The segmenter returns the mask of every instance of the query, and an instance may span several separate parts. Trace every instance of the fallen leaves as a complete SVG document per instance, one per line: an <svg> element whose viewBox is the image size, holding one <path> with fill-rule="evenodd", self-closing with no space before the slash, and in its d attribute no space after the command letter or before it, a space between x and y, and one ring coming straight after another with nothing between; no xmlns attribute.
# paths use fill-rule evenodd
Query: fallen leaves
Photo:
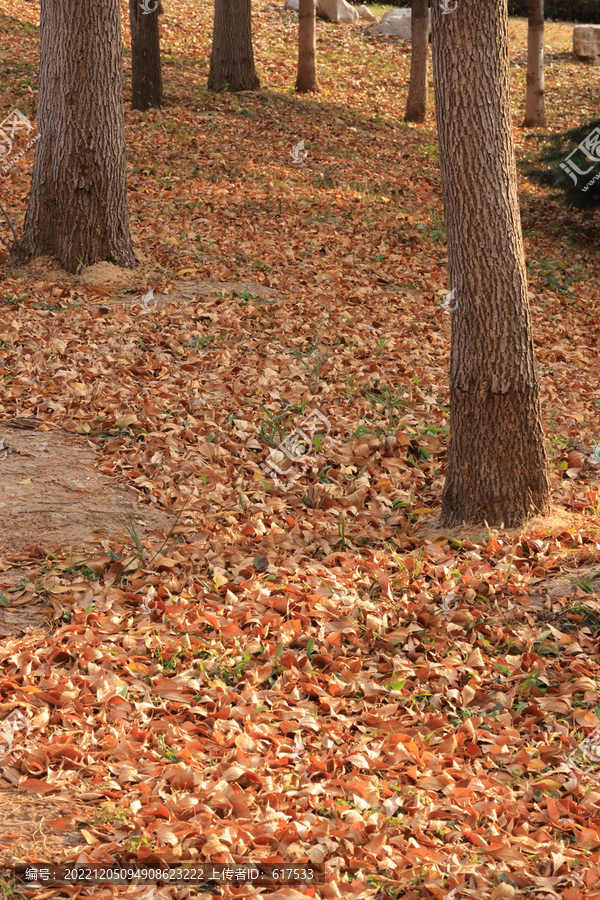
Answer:
<svg viewBox="0 0 600 900"><path fill-rule="evenodd" d="M549 592L554 577L597 561L597 474L589 449L597 439L597 262L587 253L579 306L566 291L575 271L551 274L556 250L550 233L533 234L530 273L547 432L554 451L556 503L582 514L571 528L529 526L520 534L467 529L469 537L433 534L444 478L448 425L449 330L437 303L449 289L437 176L420 157L431 132L396 129L409 68L406 47L319 24L324 86L342 71L333 118L328 97L300 106L274 91L290 87L294 30L280 25L275 11L256 3L256 47L271 85L261 98L195 95L175 66L168 65L175 127L164 137L164 112L127 117L133 237L162 269L155 286L162 300L147 316L139 311L144 279L127 296L84 281L57 284L48 272L30 284L7 272L7 283L21 298L0 313L1 416L30 429L64 428L93 446L103 476L136 487L142 516L150 504L180 516L171 534L97 534L79 555L37 545L0 564L0 572L26 566L26 581L0 585L11 607L43 594L52 606L53 626L0 644L0 698L7 713L17 705L33 722L20 758L3 775L18 792L89 804L89 820L63 813L46 824L77 837L61 858L110 862L142 857L157 864L190 860L305 859L328 864L324 897L393 895L414 900L451 894L503 900L527 887L529 896L590 897L600 877L600 796L560 766L599 721L599 666L593 583L581 581L575 611ZM278 489L259 465L313 408L327 418L317 460L288 491ZM165 42L195 55L190 84L202 78L208 56L209 11L181 2L164 21ZM282 164L297 129L313 129L306 169L291 174ZM339 156L340 171L328 186L308 165ZM311 888L270 892L271 900L311 896ZM3 10L32 17L21 1L1 0ZM372 88L384 71L391 81L375 102ZM441 599L452 592L458 607L445 613ZM386 115L379 123L371 116L374 101ZM547 253L545 271L532 263Z"/></svg>

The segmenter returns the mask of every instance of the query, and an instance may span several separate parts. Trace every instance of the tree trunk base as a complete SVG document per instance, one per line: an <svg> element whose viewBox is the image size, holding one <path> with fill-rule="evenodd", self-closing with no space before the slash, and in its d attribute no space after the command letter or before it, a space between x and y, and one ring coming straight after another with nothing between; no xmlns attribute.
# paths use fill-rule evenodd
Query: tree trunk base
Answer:
<svg viewBox="0 0 600 900"><path fill-rule="evenodd" d="M490 525L512 527L518 525L533 514L547 515L550 510L551 496L547 457L537 394L538 389L536 385L525 392L508 391L502 394L451 390L451 440L448 451L448 473L442 495L441 525L451 527L487 521Z"/></svg>
<svg viewBox="0 0 600 900"><path fill-rule="evenodd" d="M29 201L22 232L10 255L11 264L22 265L44 255L55 257L67 272L74 274L84 267L106 261L125 268L135 268L136 264L131 240L127 196L126 148L123 113L121 14L119 0L107 0L103 4L83 3L79 0L45 0L42 6L42 24L40 30L40 70L37 114L39 137L36 146Z"/></svg>
<svg viewBox="0 0 600 900"><path fill-rule="evenodd" d="M522 128L547 127L547 121L545 116L541 117L535 118L525 118L521 126Z"/></svg>
<svg viewBox="0 0 600 900"><path fill-rule="evenodd" d="M295 92L300 93L318 93L320 90L320 86L318 82L306 85L301 85L296 81Z"/></svg>
<svg viewBox="0 0 600 900"><path fill-rule="evenodd" d="M404 117L404 121L411 122L419 124L423 124L426 120L426 111L422 110L407 110Z"/></svg>
<svg viewBox="0 0 600 900"><path fill-rule="evenodd" d="M227 90L233 93L244 91L256 91L260 89L260 81L255 69L254 55L252 41L251 12L251 0L215 0L213 39L207 88L215 93Z"/></svg>

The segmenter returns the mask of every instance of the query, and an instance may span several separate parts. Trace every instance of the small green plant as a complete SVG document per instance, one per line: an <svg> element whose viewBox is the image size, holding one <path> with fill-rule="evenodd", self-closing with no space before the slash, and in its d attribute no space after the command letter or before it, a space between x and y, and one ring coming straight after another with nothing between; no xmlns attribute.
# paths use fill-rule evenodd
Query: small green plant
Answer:
<svg viewBox="0 0 600 900"><path fill-rule="evenodd" d="M297 407L288 407L280 413L276 413L272 412L265 407L261 405L266 417L259 420L259 427L257 431L259 437L271 446L276 446L282 442L286 436L286 428L293 420L293 413L297 412ZM303 402L300 412L303 410L305 404Z"/></svg>
<svg viewBox="0 0 600 900"><path fill-rule="evenodd" d="M336 174L341 164L339 162L336 166L326 168L325 172L315 178L315 182L318 187L335 188L335 180Z"/></svg>
<svg viewBox="0 0 600 900"><path fill-rule="evenodd" d="M191 345L194 349L199 350L203 348L205 344L211 341L215 340L215 335L210 335L201 337L191 336Z"/></svg>
<svg viewBox="0 0 600 900"><path fill-rule="evenodd" d="M365 393L375 409L381 414L385 415L387 419L389 429L394 431L398 429L402 418L410 408L407 402L402 399L405 394L404 390L397 391L384 383L377 379L374 384L372 389L365 389Z"/></svg>
<svg viewBox="0 0 600 900"><path fill-rule="evenodd" d="M158 735L157 740L163 756L168 760L174 762L178 762L179 759L176 752L166 747L165 739L163 735Z"/></svg>
<svg viewBox="0 0 600 900"><path fill-rule="evenodd" d="M130 816L130 812L122 807L116 806L111 803L103 805L100 809L95 810L86 824L93 825L117 826L129 822Z"/></svg>
<svg viewBox="0 0 600 900"><path fill-rule="evenodd" d="M590 574L575 582L576 585L587 594L594 594L598 588L597 585L592 584L592 582L600 577L600 572L595 572Z"/></svg>
<svg viewBox="0 0 600 900"><path fill-rule="evenodd" d="M234 665L226 666L221 664L217 665L215 670L209 674L215 675L226 684L233 687L242 676L246 667L250 664L252 660L251 656L248 652L244 652L241 660Z"/></svg>
<svg viewBox="0 0 600 900"><path fill-rule="evenodd" d="M310 352L304 353L298 349L291 351L290 355L299 361L305 368L309 377L311 391L314 392L321 378L321 371L323 367L330 358L331 354L314 347Z"/></svg>
<svg viewBox="0 0 600 900"><path fill-rule="evenodd" d="M600 609L596 609L589 605L584 601L577 601L566 606L561 612L560 617L563 622L571 624L576 623L582 626L586 626L595 630L600 629Z"/></svg>
<svg viewBox="0 0 600 900"><path fill-rule="evenodd" d="M137 853L140 847L143 846L154 852L155 848L154 844L142 837L137 835L133 835L126 840L125 849L129 852Z"/></svg>
<svg viewBox="0 0 600 900"><path fill-rule="evenodd" d="M179 512L167 536L155 554L147 562L145 549L137 532L132 518L129 513L127 520L119 520L124 527L129 541L129 552L134 554L127 559L126 565L121 576L121 584L138 568L138 564L149 567L156 558L162 553L166 553L183 540L182 536L177 536L170 544L166 546L174 531L185 508L185 505ZM109 550L109 555L116 561L120 561L126 558L124 554L119 554ZM110 532L124 550L126 545L122 539Z"/></svg>
<svg viewBox="0 0 600 900"><path fill-rule="evenodd" d="M284 648L284 644L280 643L277 647L275 655L276 663L272 668L271 673L269 677L269 683L271 687L273 686L283 670L283 669L279 662Z"/></svg>
<svg viewBox="0 0 600 900"><path fill-rule="evenodd" d="M375 355L380 357L386 354L388 346L388 340L384 338L379 338L378 336L377 341L377 347L375 350Z"/></svg>
<svg viewBox="0 0 600 900"><path fill-rule="evenodd" d="M301 496L300 503L301 503L308 508L313 509L323 508L322 507L330 492L330 488L324 493L326 494L319 495L315 488L312 487Z"/></svg>
<svg viewBox="0 0 600 900"><path fill-rule="evenodd" d="M344 552L346 548L345 533L345 518L340 511L338 515L338 533L340 540L340 549Z"/></svg>
<svg viewBox="0 0 600 900"><path fill-rule="evenodd" d="M5 900L24 900L24 894L22 894L15 884L4 880L0 880L0 890L4 899Z"/></svg>

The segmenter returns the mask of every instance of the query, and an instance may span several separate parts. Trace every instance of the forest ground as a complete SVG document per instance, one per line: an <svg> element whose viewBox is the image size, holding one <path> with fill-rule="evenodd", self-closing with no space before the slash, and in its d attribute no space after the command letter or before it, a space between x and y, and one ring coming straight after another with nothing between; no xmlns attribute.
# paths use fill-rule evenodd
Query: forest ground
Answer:
<svg viewBox="0 0 600 900"><path fill-rule="evenodd" d="M281 900L309 897L488 898L600 898L600 789L593 771L581 777L561 766L587 735L593 743L575 761L593 769L600 716L599 471L592 452L600 442L598 216L566 210L520 176L520 197L544 421L553 470L553 514L510 531L481 524L448 533L437 527L447 442L450 318L440 306L448 281L434 110L422 127L403 123L411 54L407 42L369 36L363 26L318 25L320 95L294 96L297 18L262 0L253 3L259 93L229 96L206 93L212 5L173 0L162 24L166 103L161 111L129 112L130 59L125 49L125 109L132 234L141 265L131 274L104 264L70 277L49 259L19 270L3 268L0 302L0 514L1 718L17 707L30 720L1 764L0 853L9 897L10 865L32 861L147 862L272 860L326 862L327 884L319 888L239 888ZM600 107L600 70L573 60L570 24L546 24L546 98L550 132L593 119ZM16 108L36 120L39 3L0 0L1 117ZM278 488L259 466L313 409L323 414L313 470ZM535 134L518 127L524 112L526 20L510 20L510 54L517 156L536 148ZM32 150L2 178L0 200L20 230L28 196ZM88 890L20 888L27 897L87 896ZM309 155L297 166L289 151L303 138Z"/></svg>

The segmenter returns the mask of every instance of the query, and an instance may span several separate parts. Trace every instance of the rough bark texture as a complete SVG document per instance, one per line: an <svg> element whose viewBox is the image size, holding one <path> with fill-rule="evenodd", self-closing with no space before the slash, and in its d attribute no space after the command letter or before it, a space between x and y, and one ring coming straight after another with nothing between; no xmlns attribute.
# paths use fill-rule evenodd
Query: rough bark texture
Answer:
<svg viewBox="0 0 600 900"><path fill-rule="evenodd" d="M23 234L10 257L9 264L20 264L42 255L55 255L67 271L74 273L80 268L105 260L130 269L135 266L129 226L122 90L122 44L119 0L106 0L102 3L73 0L41 0L40 65L37 123L38 134L29 203L25 218Z"/></svg>
<svg viewBox="0 0 600 900"><path fill-rule="evenodd" d="M542 127L546 125L544 78L544 50L543 46L544 24L544 0L529 0L528 35L528 49L526 111L522 127Z"/></svg>
<svg viewBox="0 0 600 900"><path fill-rule="evenodd" d="M298 66L297 79L295 88L297 92L305 93L319 91L316 62L316 19L315 0L299 0L298 58Z"/></svg>
<svg viewBox="0 0 600 900"><path fill-rule="evenodd" d="M214 91L229 90L233 92L248 90L259 90L260 82L256 73L252 41L251 14L251 0L215 0L213 40L207 89Z"/></svg>
<svg viewBox="0 0 600 900"><path fill-rule="evenodd" d="M428 35L429 28L428 17L428 0L412 0L411 33L411 66L408 99L405 114L405 121L421 123L425 122L427 107L427 79Z"/></svg>
<svg viewBox="0 0 600 900"><path fill-rule="evenodd" d="M434 4L432 11L434 85L448 250L450 284L455 293L456 308L451 317L452 340L450 374L450 434L447 475L443 493L441 523L443 527L485 521L494 525L516 525L532 512L548 513L550 505L549 466L543 433L521 229L509 97L508 22L506 0L468 0L447 16Z"/></svg>
<svg viewBox="0 0 600 900"><path fill-rule="evenodd" d="M155 10L149 14L144 12L140 4L140 0L129 0L132 62L132 92L131 109L143 110L161 106L163 90L159 33L159 15L162 11L162 5L155 1L149 0L148 7Z"/></svg>

